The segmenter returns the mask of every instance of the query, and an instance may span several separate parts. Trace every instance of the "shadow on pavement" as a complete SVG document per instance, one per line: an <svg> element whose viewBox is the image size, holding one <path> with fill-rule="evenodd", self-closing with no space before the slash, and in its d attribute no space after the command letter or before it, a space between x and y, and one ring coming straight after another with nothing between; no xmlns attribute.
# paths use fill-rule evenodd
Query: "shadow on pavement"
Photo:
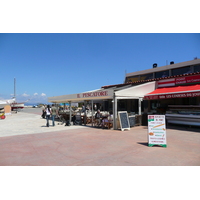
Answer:
<svg viewBox="0 0 200 200"><path fill-rule="evenodd" d="M146 142L138 142L138 144L146 146L148 146L148 143Z"/></svg>
<svg viewBox="0 0 200 200"><path fill-rule="evenodd" d="M173 124L172 126L172 124L168 124L166 128L169 129L179 130L184 131L188 131L199 132L200 131L200 127L196 126L182 125L177 125Z"/></svg>
<svg viewBox="0 0 200 200"><path fill-rule="evenodd" d="M148 144L148 142L138 142L138 144L143 145L149 147ZM162 146L158 145L154 145L151 147L161 147L164 148Z"/></svg>

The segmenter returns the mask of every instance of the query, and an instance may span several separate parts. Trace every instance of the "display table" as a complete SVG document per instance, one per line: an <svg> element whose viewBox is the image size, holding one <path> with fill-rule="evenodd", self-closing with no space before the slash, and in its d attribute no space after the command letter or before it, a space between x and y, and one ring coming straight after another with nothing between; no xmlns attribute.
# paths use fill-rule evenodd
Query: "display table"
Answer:
<svg viewBox="0 0 200 200"><path fill-rule="evenodd" d="M173 105L169 106L169 111L165 114L167 123L178 124L187 125L200 126L200 106L196 105L192 106L192 105Z"/></svg>

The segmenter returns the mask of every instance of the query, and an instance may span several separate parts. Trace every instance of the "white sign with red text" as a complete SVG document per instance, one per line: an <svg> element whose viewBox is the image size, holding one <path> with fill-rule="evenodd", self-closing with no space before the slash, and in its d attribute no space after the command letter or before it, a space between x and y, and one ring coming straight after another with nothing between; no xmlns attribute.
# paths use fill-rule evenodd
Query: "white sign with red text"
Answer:
<svg viewBox="0 0 200 200"><path fill-rule="evenodd" d="M165 115L148 115L148 146L161 145L159 146L167 147L166 134L166 130Z"/></svg>

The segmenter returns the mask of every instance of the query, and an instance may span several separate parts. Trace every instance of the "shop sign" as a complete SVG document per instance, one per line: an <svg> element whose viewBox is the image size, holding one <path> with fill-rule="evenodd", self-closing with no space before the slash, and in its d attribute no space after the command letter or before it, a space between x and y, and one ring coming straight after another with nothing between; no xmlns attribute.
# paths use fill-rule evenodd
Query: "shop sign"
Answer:
<svg viewBox="0 0 200 200"><path fill-rule="evenodd" d="M176 80L175 84L178 85L186 84L199 83L200 81L200 75L196 75L194 76L184 77L176 78Z"/></svg>
<svg viewBox="0 0 200 200"><path fill-rule="evenodd" d="M175 78L163 80L158 81L158 87L167 87L179 85L191 84L200 83L200 75L193 75L195 76L191 76L181 77Z"/></svg>
<svg viewBox="0 0 200 200"><path fill-rule="evenodd" d="M77 94L77 98L84 98L99 97L108 96L108 91L97 91L95 92L89 92L85 93Z"/></svg>
<svg viewBox="0 0 200 200"><path fill-rule="evenodd" d="M173 93L169 94L157 95L153 95L145 96L144 99L146 100L148 100L161 99L159 100L163 99L178 98L183 98L196 97L200 96L200 92L186 92L184 93Z"/></svg>
<svg viewBox="0 0 200 200"><path fill-rule="evenodd" d="M148 146L152 147L152 146L157 145L164 146L162 147L167 147L166 134L166 130L165 115L148 115Z"/></svg>

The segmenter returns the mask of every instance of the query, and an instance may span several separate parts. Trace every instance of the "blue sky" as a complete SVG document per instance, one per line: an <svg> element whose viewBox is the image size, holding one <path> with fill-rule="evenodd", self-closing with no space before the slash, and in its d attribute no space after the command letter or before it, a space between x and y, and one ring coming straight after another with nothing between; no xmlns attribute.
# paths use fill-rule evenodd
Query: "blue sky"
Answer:
<svg viewBox="0 0 200 200"><path fill-rule="evenodd" d="M185 1L169 0L165 1L151 0L153 1L145 0L141 1L127 0L120 1L108 0L95 1L89 0L64 1L64 0L51 1L43 0L28 1L20 0L10 0L0 2L1 9L0 16L1 21L0 32L0 66L1 72L0 95L0 99L4 99L12 97L14 85L14 77L16 78L17 86L17 100L22 101L31 98L30 102L37 103L46 101L47 97L58 95L77 93L97 89L105 85L123 83L125 76L125 71L128 73L151 68L153 63L158 63L158 67L166 65L166 61L182 62L192 60L196 57L200 58L200 34L192 34L199 33L199 2L196 0ZM109 182L109 186L113 185L115 189L120 187L116 196L125 195L130 198L133 193L127 193L127 186L130 187L130 184L126 184L125 191L114 178L112 178L113 182ZM144 170L137 169L134 173L134 177L135 183L140 183L142 179L140 174L144 174ZM84 184L87 185L94 182L94 179L90 180L91 167L87 174L87 181L83 176ZM167 173L163 174L157 167L155 173L161 172L166 181L161 184L168 184L171 180ZM129 177L130 173L124 172L124 168L117 168L116 174L123 174L123 177ZM73 178L67 175L67 179L74 181L74 174L77 174L77 170L69 174L73 174ZM103 178L101 173L95 173L95 180ZM141 194L143 187L139 187L134 191L138 191L137 197ZM93 190L95 191L97 185L102 187L101 180L99 185L95 182ZM43 34L20 34L22 33L45 33ZM154 34L156 33L178 33L176 34ZM191 196L195 191L187 190ZM63 34L45 34L47 33L65 33ZM80 191L85 189L81 184ZM60 187L59 190L56 195L61 194ZM28 180L21 179L26 184ZM31 188L29 183L23 186L29 185L27 189ZM170 173L174 173L174 169L171 169ZM182 182L175 184L182 186ZM59 170L55 169L56 176ZM122 183L129 182L123 179ZM73 198L75 193L72 189ZM75 33L85 33L83 34L73 34ZM191 175L191 170L187 170ZM144 189L149 189L148 185ZM161 191L159 195L164 195ZM106 174L107 168L103 173ZM188 174L184 171L182 174ZM176 194L180 196L180 192ZM42 185L49 185L46 183Z"/></svg>
<svg viewBox="0 0 200 200"><path fill-rule="evenodd" d="M92 90L97 89L105 85L118 84L123 83L125 76L125 72L128 73L151 68L153 63L158 63L158 66L163 66L172 61L176 63L192 60L196 57L200 58L200 34L196 34L190 33L186 34L180 33L175 34L153 33L74 33L31 33L9 33L11 34L0 33L0 59L1 73L0 98L11 98L14 89L14 78L16 78L17 98L19 101L31 98L30 102L45 102L47 97L68 94L79 93Z"/></svg>

